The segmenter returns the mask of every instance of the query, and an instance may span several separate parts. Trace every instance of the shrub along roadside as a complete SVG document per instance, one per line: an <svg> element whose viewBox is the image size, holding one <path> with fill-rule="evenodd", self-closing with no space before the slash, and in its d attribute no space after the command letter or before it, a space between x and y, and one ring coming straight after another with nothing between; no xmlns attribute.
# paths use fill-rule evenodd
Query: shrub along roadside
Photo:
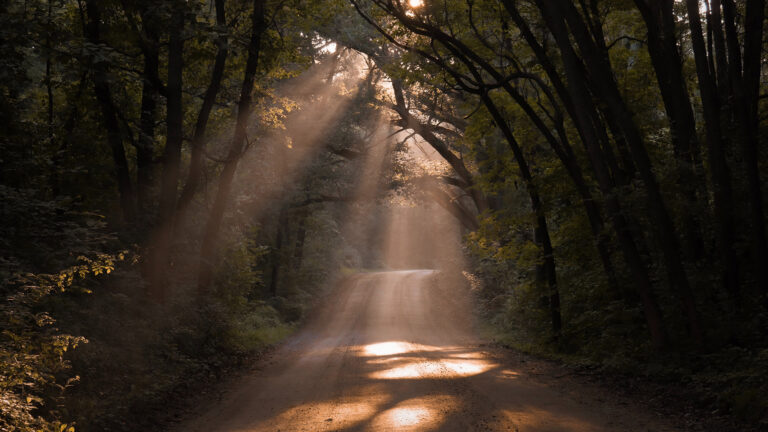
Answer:
<svg viewBox="0 0 768 432"><path fill-rule="evenodd" d="M256 257L250 256L240 261L233 255L220 270L216 282L217 289L204 298L195 300L191 293L180 292L175 303L160 306L145 300L136 262L119 264L127 256L122 253L117 255L100 255L94 259L80 258L81 263L56 274L20 276L4 286L5 299L0 308L1 327L0 352L1 430L38 431L130 431L148 427L154 430L172 405L257 356L292 333L315 297L303 291L268 301L260 299L260 274L248 270Z"/></svg>
<svg viewBox="0 0 768 432"><path fill-rule="evenodd" d="M53 296L72 291L88 291L78 283L84 279L111 273L115 268L117 262L125 259L125 252L114 255L101 254L93 259L78 257L80 263L55 274L19 274L4 283L2 287L3 301L0 305L0 370L0 430L73 431L71 424L58 420L61 398L65 390L78 380L79 376L70 374L70 363L65 354L79 345L88 342L86 338L61 331L55 326L56 321L44 306Z"/></svg>
<svg viewBox="0 0 768 432"><path fill-rule="evenodd" d="M696 355L671 351L647 357L627 349L610 351L598 349L603 345L583 346L577 350L563 351L532 338L531 334L518 326L508 317L509 311L493 310L489 308L489 299L483 299L481 292L475 291L479 331L484 339L508 349L560 364L580 375L586 375L609 388L625 393L634 399L646 401L655 410L671 417L681 417L684 421L704 425L702 430L735 431L743 432L765 430L768 425L768 350L755 350L734 346Z"/></svg>
<svg viewBox="0 0 768 432"><path fill-rule="evenodd" d="M64 404L63 417L77 420L77 431L132 431L141 428L158 429L160 421L168 415L168 407L177 405L192 395L265 351L291 334L297 325L258 295L260 280L258 274L247 274L249 266L233 268L233 261L228 261L220 270L216 282L216 290L200 300L180 286L174 303L161 306L148 302L141 294L142 287L136 269L127 269L116 276L108 288L98 295L74 299L57 307L62 318L79 334L86 334L91 343L70 354L73 370L82 376L81 382L69 392Z"/></svg>

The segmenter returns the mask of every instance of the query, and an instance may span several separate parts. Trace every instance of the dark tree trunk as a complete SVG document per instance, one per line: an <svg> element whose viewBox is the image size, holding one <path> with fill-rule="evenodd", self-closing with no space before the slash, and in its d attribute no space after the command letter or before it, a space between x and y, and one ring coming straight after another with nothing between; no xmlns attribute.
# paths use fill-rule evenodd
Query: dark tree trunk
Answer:
<svg viewBox="0 0 768 432"><path fill-rule="evenodd" d="M570 41L563 22L543 10L543 16L554 36L560 51L569 85L569 97L573 99L574 107L573 113L576 126L580 129L583 144L587 151L594 173L606 202L606 207L624 257L631 273L641 300L652 343L657 350L663 349L667 344L667 336L661 311L653 294L652 285L647 271L622 212L616 196L615 188L594 128L596 121L597 113L586 84L586 77Z"/></svg>
<svg viewBox="0 0 768 432"><path fill-rule="evenodd" d="M294 247L293 262L294 267L297 271L301 269L303 259L304 251L304 247L306 236L306 221L308 217L307 213L302 212L299 217L299 224L297 230L296 238L296 242Z"/></svg>
<svg viewBox="0 0 768 432"><path fill-rule="evenodd" d="M280 272L279 271L282 265L284 236L285 238L286 220L285 209L281 209L278 217L277 230L275 240L275 245L273 251L269 290L271 297L277 297L278 292Z"/></svg>
<svg viewBox="0 0 768 432"><path fill-rule="evenodd" d="M238 109L235 131L219 182L217 194L207 222L205 228L203 243L201 247L201 254L198 281L198 289L199 295L207 292L210 286L219 231L231 190L232 184L237 166L246 141L246 127L252 111L252 95L259 59L261 40L262 35L266 28L266 23L264 19L265 9L265 0L253 0L251 36Z"/></svg>
<svg viewBox="0 0 768 432"><path fill-rule="evenodd" d="M620 291L614 267L610 258L610 247L604 233L604 223L598 207L584 179L578 164L571 155L571 153L562 121L558 125L558 132L565 151L563 155L558 155L571 176L575 186L581 197L592 232L595 238L598 254L610 287L616 292ZM582 141L586 139L581 129L578 125L576 110L569 92L554 65L543 46L537 40L527 23L520 14L515 4L510 0L504 0L503 4L515 23L540 64L544 69L567 113L577 125L577 130Z"/></svg>
<svg viewBox="0 0 768 432"><path fill-rule="evenodd" d="M759 289L768 295L768 247L766 241L765 218L759 167L758 168L759 127L758 106L762 65L763 25L765 15L765 0L747 0L745 10L743 65L740 83L735 88L736 92L735 97L741 132L739 139L747 182L747 195L749 202L749 213L752 232L750 238L755 274ZM730 65L734 68L738 65Z"/></svg>
<svg viewBox="0 0 768 432"><path fill-rule="evenodd" d="M151 270L148 295L161 304L166 301L169 288L168 272L169 268L173 233L173 217L178 190L183 136L182 76L183 68L183 42L184 14L183 5L175 5L171 18L168 54L168 76L166 90L167 103L166 110L166 124L167 132L166 143L163 155L163 168L160 195L159 216L155 231L150 259Z"/></svg>
<svg viewBox="0 0 768 432"><path fill-rule="evenodd" d="M649 52L669 122L678 175L677 183L680 188L679 198L690 204L682 205L685 232L684 241L687 256L692 259L700 258L703 251L703 242L701 238L700 225L696 215L699 208L691 204L698 202L700 193L697 185L701 184L696 177L697 171L696 165L700 159L699 148L693 111L682 70L682 60L678 51L674 16L673 12L674 0L661 0L647 3L643 0L634 0L646 23Z"/></svg>
<svg viewBox="0 0 768 432"><path fill-rule="evenodd" d="M722 24L721 4L720 0L711 0L710 7L710 12L708 15L708 26L712 33L713 51L716 74L712 74L712 80L716 81L722 104L726 103L728 95L730 91L729 79L730 75ZM695 18L698 13L697 9L695 14L689 16L689 25L695 25L690 20ZM688 11L691 11L690 6L687 2Z"/></svg>
<svg viewBox="0 0 768 432"><path fill-rule="evenodd" d="M93 70L95 95L102 112L102 122L107 133L107 139L112 153L113 161L115 165L115 173L124 221L131 223L135 220L135 200L128 163L124 148L117 114L114 104L107 74L107 65L102 62L92 64ZM96 45L101 45L100 30L101 15L98 0L86 0L87 23L85 30L86 35L90 42Z"/></svg>
<svg viewBox="0 0 768 432"><path fill-rule="evenodd" d="M179 179L181 150L183 141L183 112L182 99L183 85L182 81L183 63L183 42L182 35L184 24L183 10L179 7L173 13L170 31L168 54L167 107L166 119L167 126L167 138L163 156L163 171L160 201L160 218L162 222L170 220L176 203Z"/></svg>
<svg viewBox="0 0 768 432"><path fill-rule="evenodd" d="M552 12L566 21L585 61L589 64L590 79L588 81L593 92L605 105L605 109L615 117L620 129L618 134L625 138L633 161L638 170L638 174L646 192L650 218L656 230L656 240L660 246L663 260L670 284L676 288L692 339L699 345L703 344L703 334L693 293L681 257L678 234L663 198L640 132L635 123L632 114L621 97L609 65L605 63L589 34L581 17L571 2L559 0L554 4L545 4L540 0L536 0L544 14Z"/></svg>
<svg viewBox="0 0 768 432"><path fill-rule="evenodd" d="M159 74L159 42L154 17L142 10L142 17L145 39L145 44L143 45L144 65L141 103L140 128L136 150L138 206L140 212L145 215L150 208L151 196L154 178L154 154L155 128L157 113L157 100L160 92L157 86L160 81Z"/></svg>
<svg viewBox="0 0 768 432"><path fill-rule="evenodd" d="M67 148L71 145L73 132L77 124L79 109L80 99L88 83L87 82L89 72L86 68L80 76L76 93L69 101L67 110L68 114L60 132L61 137L55 153L52 158L54 169L51 180L51 188L54 196L58 196L61 192L60 175L58 168L61 164L62 158Z"/></svg>
<svg viewBox="0 0 768 432"><path fill-rule="evenodd" d="M45 84L47 96L47 137L49 145L54 146L55 137L54 114L54 100L52 80L52 44L51 37L52 15L52 0L48 0L47 5L47 22L48 30L46 36L45 47L47 51L46 56L44 84ZM55 197L59 195L59 185L58 172L59 168L58 159L58 154L53 154L52 172L50 176L50 181L52 196Z"/></svg>
<svg viewBox="0 0 768 432"><path fill-rule="evenodd" d="M582 201L595 240L595 244L609 284L609 288L615 293L619 292L618 283L613 265L610 260L610 252L603 233L604 223L599 209L595 203L589 188L584 179L581 169L574 157L573 152L562 124L555 127L559 132L559 139L555 137L522 95L506 83L503 87L507 92L525 112L549 144L565 168L575 187Z"/></svg>
<svg viewBox="0 0 768 432"><path fill-rule="evenodd" d="M728 167L721 129L720 105L715 80L711 75L706 57L706 48L704 42L697 0L686 0L690 31L702 104L706 131L706 141L710 173L713 189L715 223L718 249L722 252L722 278L724 286L737 303L740 298L740 291L738 269L739 263L734 247L734 231L733 204L730 174ZM717 69L722 72L725 67L724 57L721 53L718 57L718 64L723 64ZM712 25L719 26L717 21ZM716 15L719 19L719 10Z"/></svg>
<svg viewBox="0 0 768 432"><path fill-rule="evenodd" d="M500 129L514 155L520 174L524 181L529 195L532 210L536 217L535 233L534 238L542 253L541 274L543 278L542 282L547 286L544 294L548 299L553 337L558 338L562 330L562 321L560 307L560 301L556 275L556 267L553 250L549 234L544 208L536 186L533 180L528 164L520 147L512 131L504 118L487 92L482 92L481 98L485 106Z"/></svg>
<svg viewBox="0 0 768 432"><path fill-rule="evenodd" d="M217 25L221 33L216 41L217 47L217 52L214 62L211 78L203 98L203 102L197 118L191 145L190 165L187 180L179 198L177 219L182 220L186 210L200 186L203 174L204 164L205 134L209 118L221 85L228 53L228 39L225 31L226 25L224 0L215 0L216 16Z"/></svg>
<svg viewBox="0 0 768 432"><path fill-rule="evenodd" d="M746 178L747 214L751 230L748 234L750 241L753 269L758 286L764 292L768 292L768 253L766 242L765 221L761 190L759 169L757 164L758 132L757 103L759 96L760 67L765 0L747 0L745 7L744 42L744 52L742 57L736 18L737 10L733 0L723 0L722 4L728 60L729 81L731 92L730 97L733 102L733 109L736 119L734 140L738 142Z"/></svg>

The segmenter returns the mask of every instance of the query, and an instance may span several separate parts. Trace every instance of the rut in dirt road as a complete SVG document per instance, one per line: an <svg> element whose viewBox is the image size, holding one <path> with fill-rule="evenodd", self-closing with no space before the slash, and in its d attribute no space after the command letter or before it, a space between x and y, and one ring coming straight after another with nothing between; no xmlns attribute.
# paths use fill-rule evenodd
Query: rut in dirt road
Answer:
<svg viewBox="0 0 768 432"><path fill-rule="evenodd" d="M180 427L179 431L433 431L646 431L672 430L615 407L590 405L578 397L533 381L504 366L502 359L483 350L472 328L467 293L438 282L437 273L428 269L361 274L351 277L331 296L331 300L305 328L274 354L271 362L245 379L222 400L197 418Z"/></svg>

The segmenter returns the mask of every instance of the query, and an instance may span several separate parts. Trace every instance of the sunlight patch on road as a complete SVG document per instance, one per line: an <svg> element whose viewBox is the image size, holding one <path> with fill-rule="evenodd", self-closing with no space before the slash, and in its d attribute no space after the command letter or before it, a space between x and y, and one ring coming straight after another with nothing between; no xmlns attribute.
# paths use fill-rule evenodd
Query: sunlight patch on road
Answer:
<svg viewBox="0 0 768 432"><path fill-rule="evenodd" d="M438 429L445 419L445 413L458 407L458 400L454 397L446 395L409 399L400 403L376 416L372 421L371 430L421 431L425 431Z"/></svg>
<svg viewBox="0 0 768 432"><path fill-rule="evenodd" d="M470 360L444 359L434 360L423 358L414 358L406 360L406 364L388 369L374 372L370 376L376 379L413 379L420 378L424 379L433 378L451 378L473 376L484 372L497 365L483 360Z"/></svg>
<svg viewBox="0 0 768 432"><path fill-rule="evenodd" d="M440 378L463 377L476 375L487 371L498 365L485 359L482 353L470 351L462 352L460 346L440 347L408 343L401 341L390 341L363 346L362 351L365 355L374 358L369 359L369 364L382 366L388 368L370 373L370 377L376 379L391 379Z"/></svg>
<svg viewBox="0 0 768 432"><path fill-rule="evenodd" d="M305 403L288 409L276 416L258 425L258 430L273 430L270 428L290 428L287 430L335 430L350 427L369 419L379 411L380 405L386 402L386 398L357 397L356 398L339 401L328 401Z"/></svg>
<svg viewBox="0 0 768 432"><path fill-rule="evenodd" d="M414 350L411 346L412 345L405 342L386 342L368 345L364 347L364 353L371 356L386 356L406 353Z"/></svg>
<svg viewBox="0 0 768 432"><path fill-rule="evenodd" d="M482 373L497 365L484 360L452 360L445 360L440 362L450 371L449 375L454 376L470 376Z"/></svg>
<svg viewBox="0 0 768 432"><path fill-rule="evenodd" d="M508 379L514 379L518 378L520 374L518 372L507 369L502 371L498 374L502 377Z"/></svg>
<svg viewBox="0 0 768 432"><path fill-rule="evenodd" d="M440 376L440 371L437 365L433 364L417 362L411 362L406 365L372 373L370 377L378 379L403 379L427 377L427 375Z"/></svg>
<svg viewBox="0 0 768 432"><path fill-rule="evenodd" d="M412 426L423 422L431 418L431 413L428 409L421 407L404 407L392 409L387 415L388 419L394 426Z"/></svg>
<svg viewBox="0 0 768 432"><path fill-rule="evenodd" d="M480 352L465 352L463 353L454 353L449 356L453 358L470 359L483 359L485 356Z"/></svg>
<svg viewBox="0 0 768 432"><path fill-rule="evenodd" d="M387 341L363 346L362 350L364 355L378 357L425 352L423 353L440 352L444 352L447 357L472 358L478 358L482 357L482 353L472 352L457 352L464 348L456 346L437 346L425 345L400 341Z"/></svg>
<svg viewBox="0 0 768 432"><path fill-rule="evenodd" d="M378 365L393 365L400 364L408 360L403 357L395 356L391 357L387 357L372 359L368 361L369 364Z"/></svg>

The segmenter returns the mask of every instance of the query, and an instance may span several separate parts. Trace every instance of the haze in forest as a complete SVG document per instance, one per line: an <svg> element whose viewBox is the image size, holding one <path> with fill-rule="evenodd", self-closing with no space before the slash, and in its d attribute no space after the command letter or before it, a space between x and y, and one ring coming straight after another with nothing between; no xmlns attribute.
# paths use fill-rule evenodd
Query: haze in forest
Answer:
<svg viewBox="0 0 768 432"><path fill-rule="evenodd" d="M768 37L766 0L407 0L9 0L0 9L0 431L255 430L629 430L758 431L768 427L768 244L766 212Z"/></svg>

